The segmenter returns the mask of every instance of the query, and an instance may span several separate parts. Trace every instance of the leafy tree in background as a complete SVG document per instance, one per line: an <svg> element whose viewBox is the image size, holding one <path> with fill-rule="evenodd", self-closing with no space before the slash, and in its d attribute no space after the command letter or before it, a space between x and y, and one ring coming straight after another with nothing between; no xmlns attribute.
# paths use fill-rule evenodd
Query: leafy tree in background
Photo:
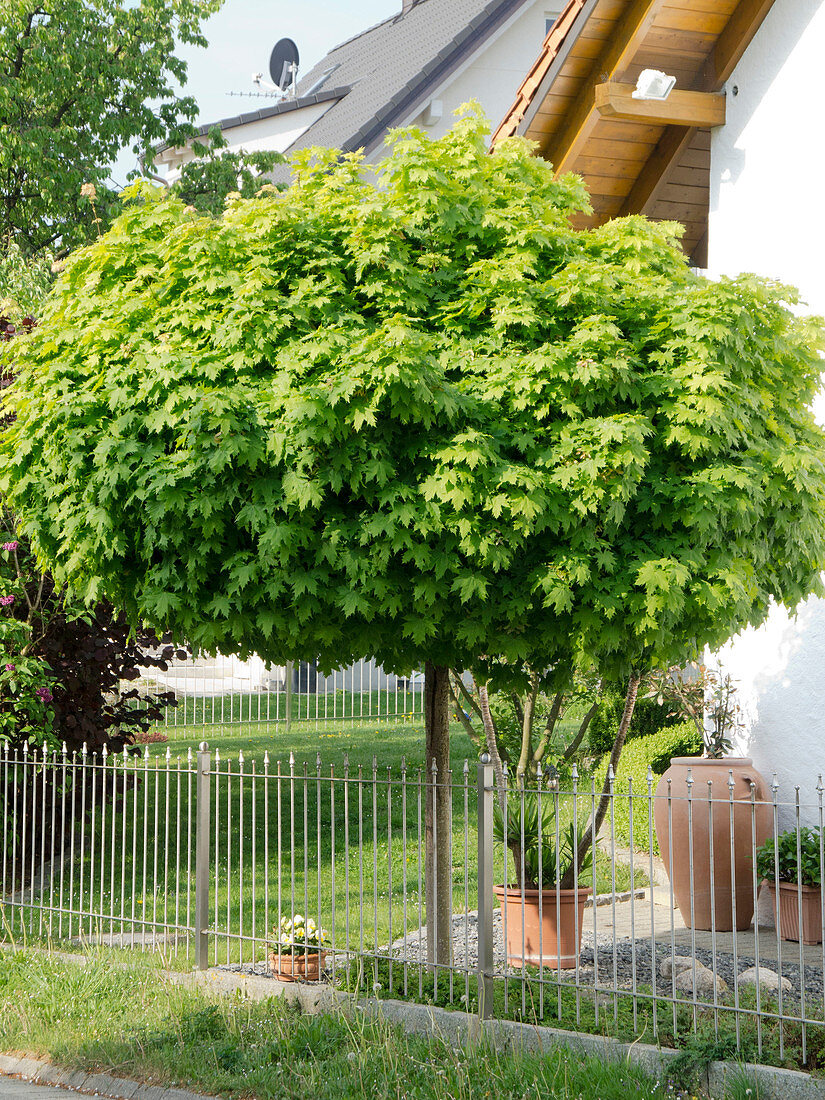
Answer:
<svg viewBox="0 0 825 1100"><path fill-rule="evenodd" d="M133 632L125 615L101 601L91 609L72 599L37 564L26 539L18 534L16 519L0 495L0 746L15 752L59 748L62 742L71 754L86 746L89 752L121 752L163 717L165 707L174 703L174 693L145 693L123 685L139 679L141 668L165 668L174 650L147 631ZM47 253L27 258L13 242L0 257L0 392L13 381L17 336L33 329L52 278L51 259ZM0 418L0 431L8 427L8 418Z"/></svg>
<svg viewBox="0 0 825 1100"><path fill-rule="evenodd" d="M196 158L182 165L179 179L173 184L171 190L174 195L200 212L219 217L223 212L227 195L234 193L244 198L251 198L263 188L274 189L272 185L267 183L265 173L270 172L276 164L284 162L284 156L274 151L242 152L228 151L228 143L217 126L210 129L208 145L196 140L191 143Z"/></svg>
<svg viewBox="0 0 825 1100"><path fill-rule="evenodd" d="M397 133L376 177L356 156L315 150L298 157L296 185L283 193L230 201L220 222L141 185L108 234L71 258L37 328L21 341L18 377L6 396L18 419L3 436L1 481L40 560L88 602L105 596L130 617L209 651L260 655L274 663L319 657L322 669L372 655L390 670L425 665L426 762L443 778L449 766L449 668L470 668L478 681L524 689L531 669L539 671L539 690L555 695L581 667L629 684L613 755L618 760L643 669L679 663L765 617L773 597L792 606L819 587L825 556L825 438L807 408L819 385L822 328L786 308L793 292L752 277L711 282L692 276L669 228L635 216L578 232L569 216L588 207L581 180L555 174L521 139L503 143L488 156L485 123L471 114L437 142L416 131ZM449 950L449 848L441 848L433 877L433 831L448 845L450 797L442 786L427 798L427 904L430 959L445 961ZM590 844L602 820L599 814L581 844Z"/></svg>
<svg viewBox="0 0 825 1100"><path fill-rule="evenodd" d="M0 0L0 239L15 241L31 253L47 247L68 250L96 234L95 218L107 222L115 196L106 183L110 165L122 147L130 144L137 155L151 157L152 144L161 141L181 143L194 132L191 123L197 112L195 100L180 95L175 87L185 83L186 65L175 53L178 43L206 45L200 24L220 7L222 0ZM80 192L85 183L95 187L96 205Z"/></svg>

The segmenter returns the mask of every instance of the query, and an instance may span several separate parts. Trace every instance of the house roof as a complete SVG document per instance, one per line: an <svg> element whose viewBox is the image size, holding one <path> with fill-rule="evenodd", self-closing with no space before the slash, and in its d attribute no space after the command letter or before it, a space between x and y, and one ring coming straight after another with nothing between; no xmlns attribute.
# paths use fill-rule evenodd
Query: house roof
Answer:
<svg viewBox="0 0 825 1100"><path fill-rule="evenodd" d="M348 89L286 152L313 145L338 148L347 151L362 149L369 155L382 141L388 129L403 122L419 105L423 106L444 79L473 54L506 21L532 0L418 0L416 4L335 47L298 82L298 97L317 84L327 70L335 66L328 79Z"/></svg>
<svg viewBox="0 0 825 1100"><path fill-rule="evenodd" d="M282 100L269 107L228 117L200 126L197 131L197 137L206 137L213 128L218 127L221 131L270 118L298 110L302 108L342 98L350 91L349 86L336 86L329 89L322 89L315 93L300 95L293 99ZM167 143L157 147L157 152L161 152L170 147Z"/></svg>
<svg viewBox="0 0 825 1100"><path fill-rule="evenodd" d="M536 140L539 154L552 162L557 172L576 171L586 178L595 212L589 222L597 224L619 214L644 213L657 220L676 220L685 224L684 248L701 265L707 234L711 126L724 123L724 85L771 7L774 0L569 0L493 138L494 144L515 133ZM648 68L662 70L676 77L676 88L665 101L639 100L630 95L642 70Z"/></svg>

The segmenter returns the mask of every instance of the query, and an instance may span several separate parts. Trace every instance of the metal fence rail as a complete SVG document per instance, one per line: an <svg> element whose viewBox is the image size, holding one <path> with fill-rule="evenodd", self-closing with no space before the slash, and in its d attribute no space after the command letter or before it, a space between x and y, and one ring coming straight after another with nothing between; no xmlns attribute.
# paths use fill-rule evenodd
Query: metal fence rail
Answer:
<svg viewBox="0 0 825 1100"><path fill-rule="evenodd" d="M560 787L542 779L520 789L509 776L497 787L489 762L464 762L448 775L427 774L418 766L353 765L344 757L336 762L233 758L204 747L198 753L131 756L1 753L0 796L3 813L2 915L7 937L59 941L93 941L147 949L159 945L198 966L225 966L264 974L316 953L307 946L294 952L278 942L282 920L311 919L328 934L321 967L331 981L509 1016L596 1030L612 1027L664 1040L695 1031L732 1036L741 1051L801 1049L803 1059L824 1048L825 917L819 916L818 943L788 942L779 935L779 894L767 902L754 857L758 841L790 830L801 853L806 825L823 825L823 785L781 801L775 780L768 800L734 798L733 786L660 790L651 772L643 791L613 780L593 866L576 865L573 888L589 890L589 898L574 908L574 946L569 960L547 943L547 917L560 918L562 864L554 864L537 899L540 930L531 942L525 923L529 894L527 864L538 852L538 868L562 847L570 823L583 824L596 808L600 793L592 779ZM448 792L452 803L450 906L452 913L450 961L431 967L426 956L425 817L435 789ZM759 895L756 920L744 929L725 926L723 877L735 887L733 861L710 863L710 881L702 880L692 823L730 821L730 844L747 845L752 896ZM673 888L663 872L655 826L657 809L667 822L665 861L673 858L675 815L680 806L689 812L690 906L680 915ZM775 990L745 981L751 967L770 967L782 980ZM692 899L710 888L711 925L701 929ZM510 883L514 908L494 905L493 887ZM825 880L822 832L816 859L821 884ZM688 960L681 972L671 961L683 954ZM800 916L804 891L793 889ZM824 902L825 884L813 892Z"/></svg>
<svg viewBox="0 0 825 1100"><path fill-rule="evenodd" d="M145 669L137 687L146 693L174 691L178 705L165 710L164 727L205 727L230 724L309 722L317 724L327 723L419 720L422 714L423 696L423 676L417 672L406 678L387 673L373 660L361 660L324 676L312 662L272 667L256 656L244 661L233 656L216 655L196 655L170 660L165 671L152 668Z"/></svg>

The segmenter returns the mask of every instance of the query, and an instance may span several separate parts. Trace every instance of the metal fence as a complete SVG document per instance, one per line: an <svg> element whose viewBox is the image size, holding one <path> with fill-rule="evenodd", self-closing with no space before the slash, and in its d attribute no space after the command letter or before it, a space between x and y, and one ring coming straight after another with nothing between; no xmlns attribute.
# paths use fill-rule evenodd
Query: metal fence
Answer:
<svg viewBox="0 0 825 1100"><path fill-rule="evenodd" d="M811 897L823 906L823 782L807 797L798 788L784 801L775 780L766 799L739 795L729 781L696 789L696 780L658 790L652 772L642 790L614 781L592 867L576 863L573 888L589 892L574 905L572 949L553 943L561 915L563 861L555 860L571 824L583 824L598 806L599 793L592 778L560 787L542 779L525 790L496 782L489 762L466 762L448 775L427 774L418 766L385 767L363 763L231 758L204 748L183 758L160 755L125 756L1 753L0 782L3 816L2 917L7 937L161 949L198 967L219 966L264 974L287 969L317 953L307 946L294 952L278 942L282 921L311 920L329 936L318 962L326 981L465 1008L481 1013L671 1042L694 1031L716 1036L757 1057L766 1049L804 1063L825 1049L825 920L820 907L806 944L782 939L779 849L768 883L762 883L754 856L764 839L808 853L817 888L789 887L798 917ZM451 957L433 966L427 958L425 889L426 807L439 791L451 800ZM663 868L687 842L689 892L680 901ZM709 822L710 869L700 869L702 821ZM731 856L742 845L746 850L745 901L736 899L744 874ZM510 905L494 905L494 886L511 883ZM753 967L771 968L776 979L751 981ZM710 921L698 915L700 896L710 893ZM537 932L526 927L531 900L538 908ZM531 870L546 887L533 898L529 884ZM748 891L757 917L744 920ZM676 820L686 809L687 829Z"/></svg>
<svg viewBox="0 0 825 1100"><path fill-rule="evenodd" d="M322 674L313 662L290 663L280 666L267 665L259 656L244 660L233 656L191 654L184 658L170 660L165 671L154 668L144 668L137 688L146 693L174 691L177 705L166 709L164 727L206 727L225 724L310 722L319 724L344 722L405 721L420 719L423 705L423 673L415 672L406 678L388 673L372 660L363 659L326 675Z"/></svg>

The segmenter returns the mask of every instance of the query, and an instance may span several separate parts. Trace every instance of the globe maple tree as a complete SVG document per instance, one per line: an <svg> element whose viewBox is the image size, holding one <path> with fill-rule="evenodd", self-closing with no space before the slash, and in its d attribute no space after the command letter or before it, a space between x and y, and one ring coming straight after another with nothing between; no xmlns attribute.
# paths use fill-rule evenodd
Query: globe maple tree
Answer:
<svg viewBox="0 0 825 1100"><path fill-rule="evenodd" d="M511 677L528 666L561 683L576 663L591 662L613 678L679 662L765 616L772 598L792 606L818 588L825 557L825 440L808 407L819 383L822 327L791 312L792 291L752 277L711 282L690 273L671 227L628 217L591 230L572 229L570 217L589 205L580 179L560 177L516 138L486 153L484 121L470 113L438 142L414 131L397 133L375 176L356 156L316 150L301 154L291 190L229 201L222 220L207 219L173 199L139 186L109 233L71 258L38 328L17 347L18 375L7 396L17 420L2 438L4 469L0 482L41 561L86 600L106 598L132 618L206 649L283 661L317 658L325 668L373 655L389 670L426 666L427 763L443 776L449 764L447 667L471 668L481 677ZM428 879L431 949L444 960L449 942L449 892ZM449 839L449 797L445 789L428 801L428 828ZM442 851L438 876L450 874Z"/></svg>

